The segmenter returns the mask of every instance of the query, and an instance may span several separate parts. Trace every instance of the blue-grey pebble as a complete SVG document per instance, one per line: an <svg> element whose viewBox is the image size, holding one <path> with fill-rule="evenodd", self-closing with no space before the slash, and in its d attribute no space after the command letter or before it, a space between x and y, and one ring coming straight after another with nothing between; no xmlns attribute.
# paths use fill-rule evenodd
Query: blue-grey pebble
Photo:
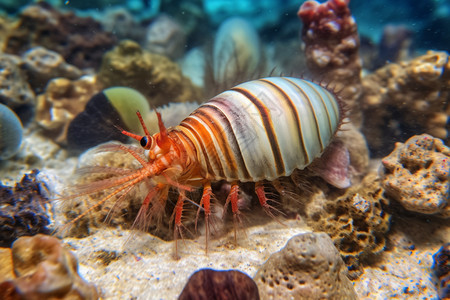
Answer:
<svg viewBox="0 0 450 300"><path fill-rule="evenodd" d="M0 104L0 159L5 160L10 158L17 153L20 147L22 141L23 131L23 127L21 122L17 115L6 105Z"/></svg>

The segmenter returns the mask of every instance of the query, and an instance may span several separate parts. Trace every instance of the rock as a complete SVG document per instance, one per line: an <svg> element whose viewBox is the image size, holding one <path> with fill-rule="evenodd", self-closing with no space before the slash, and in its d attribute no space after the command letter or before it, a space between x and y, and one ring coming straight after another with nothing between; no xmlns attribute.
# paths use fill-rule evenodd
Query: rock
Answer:
<svg viewBox="0 0 450 300"><path fill-rule="evenodd" d="M285 247L278 252L273 254L259 270L254 277L259 289L261 299L357 299L356 294L350 281L347 277L345 265L340 256L332 241L328 235L324 233L305 233L293 237L289 240Z"/></svg>
<svg viewBox="0 0 450 300"><path fill-rule="evenodd" d="M390 153L393 149L393 142L403 142L413 135L425 133L444 140L445 144L450 145L450 135L448 131L448 124L450 116L450 92L447 88L450 84L450 71L449 54L445 52L429 51L426 54L404 62L390 64L363 78L364 95L361 99L361 107L363 111L364 119L362 130L366 137L371 151L375 157L381 157Z"/></svg>
<svg viewBox="0 0 450 300"><path fill-rule="evenodd" d="M424 133L423 135L413 136L404 143L396 143L396 148L391 154L382 160L383 167L382 183L388 196L399 202L405 209L425 214L434 214L444 218L450 218L450 148L444 145L442 141Z"/></svg>
<svg viewBox="0 0 450 300"><path fill-rule="evenodd" d="M86 76L74 81L64 78L56 78L50 81L47 86L44 93L37 97L36 116L36 120L39 126L43 128L46 135L52 137L54 141L61 144L65 143L69 124L78 114L84 110L86 104L92 96L100 90L100 88L95 77L89 76Z"/></svg>
<svg viewBox="0 0 450 300"><path fill-rule="evenodd" d="M38 46L27 51L23 56L23 60L29 76L29 81L33 88L39 91L43 90L50 79L58 77L63 77L69 79L77 79L83 74L78 68L67 63L61 55L56 52Z"/></svg>
<svg viewBox="0 0 450 300"><path fill-rule="evenodd" d="M50 6L49 4L41 2L41 3L29 5L22 10L18 21L7 37L5 48L5 53L21 54L34 47L41 46L58 53L69 63L83 69L86 68L97 68L100 64L103 54L114 45L115 39L111 34L103 31L100 24L91 18L85 18L76 16L74 12L62 12Z"/></svg>
<svg viewBox="0 0 450 300"><path fill-rule="evenodd" d="M191 81L182 75L181 70L178 65L171 61L167 57L160 55L151 53L142 49L138 44L132 41L125 40L111 51L105 54L100 70L97 77L99 81L104 87L121 86L126 86L136 89L149 99L151 106L157 107L172 102L181 102L202 100L200 89L192 85Z"/></svg>
<svg viewBox="0 0 450 300"><path fill-rule="evenodd" d="M219 271L211 269L201 269L193 274L189 279L178 299L181 300L206 300L210 299L223 300L233 299L238 300L258 300L260 299L257 286L253 280L249 276L242 272L235 270L229 270Z"/></svg>
<svg viewBox="0 0 450 300"><path fill-rule="evenodd" d="M40 234L33 237L22 237L13 244L12 251L12 257L14 272L17 278L0 283L0 298L5 299L42 299L58 298L59 299L98 299L99 295L94 285L88 283L81 278L78 273L78 267L76 258L72 253L61 246L58 239Z"/></svg>
<svg viewBox="0 0 450 300"><path fill-rule="evenodd" d="M2 103L9 107L17 113L22 120L22 121L31 119L33 113L35 102L35 95L27 81L26 74L22 68L24 62L18 56L6 54L0 54L0 103Z"/></svg>

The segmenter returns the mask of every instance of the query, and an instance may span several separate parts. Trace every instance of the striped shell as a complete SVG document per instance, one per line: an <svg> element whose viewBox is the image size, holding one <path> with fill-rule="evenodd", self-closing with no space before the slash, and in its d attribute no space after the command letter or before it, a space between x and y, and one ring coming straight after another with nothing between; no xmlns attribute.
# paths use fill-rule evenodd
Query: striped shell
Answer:
<svg viewBox="0 0 450 300"><path fill-rule="evenodd" d="M320 156L332 139L341 122L341 108L338 98L322 86L306 80L286 77L272 77L246 82L216 96L202 105L173 129L180 131L192 141L196 150L198 161L206 173L205 178L214 181L222 179L229 181L238 180L244 182L250 181L273 180L281 176L288 176L296 169L302 169L309 165L315 158Z"/></svg>

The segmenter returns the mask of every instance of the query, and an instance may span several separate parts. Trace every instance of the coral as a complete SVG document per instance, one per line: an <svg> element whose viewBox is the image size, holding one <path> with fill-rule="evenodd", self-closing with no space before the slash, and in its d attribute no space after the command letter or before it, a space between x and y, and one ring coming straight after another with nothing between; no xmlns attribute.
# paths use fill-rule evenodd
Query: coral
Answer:
<svg viewBox="0 0 450 300"><path fill-rule="evenodd" d="M93 96L86 105L85 110L76 116L74 120L69 124L67 135L67 140L69 148L75 150L84 150L109 141L113 140L125 142L129 139L124 135L116 127L122 128L135 134L144 134L142 127L136 114L136 110L140 112L144 120L147 120L150 109L147 99L140 93L133 89L125 87L111 87Z"/></svg>
<svg viewBox="0 0 450 300"><path fill-rule="evenodd" d="M259 289L261 299L357 299L356 294L350 281L346 275L346 268L338 252L329 236L324 233L304 233L292 237L287 243L285 247L271 256L258 271L254 277Z"/></svg>
<svg viewBox="0 0 450 300"><path fill-rule="evenodd" d="M316 1L307 1L303 3L298 12L299 18L303 21L302 38L305 44L305 54L309 71L315 76L319 78L323 78L342 89L341 93L351 112L351 119L356 124L360 124L361 120L359 105L359 99L362 92L362 88L360 74L362 68L359 53L359 49L360 43L357 31L357 26L348 6L350 0L329 0L322 4Z"/></svg>
<svg viewBox="0 0 450 300"><path fill-rule="evenodd" d="M450 65L448 53L429 51L425 54L410 61L390 64L363 78L364 94L361 100L364 118L363 130L371 150L376 156L384 156L391 152L393 147L393 141L403 141L415 134L427 133L444 140L446 144L450 144L450 137L448 125L450 113L450 93L449 89L450 83Z"/></svg>
<svg viewBox="0 0 450 300"><path fill-rule="evenodd" d="M158 54L167 56L172 59L180 58L184 53L186 42L186 34L182 26L169 16L162 14L157 17L148 27L145 42L145 49Z"/></svg>
<svg viewBox="0 0 450 300"><path fill-rule="evenodd" d="M42 2L38 4L27 6L20 14L20 18L15 27L11 29L6 41L5 52L10 53L23 53L33 47L41 46L61 54L67 62L80 68L97 68L100 64L101 59L104 53L114 45L115 39L111 34L103 31L100 24L91 18L84 18L76 16L73 12L67 12L63 13Z"/></svg>
<svg viewBox="0 0 450 300"><path fill-rule="evenodd" d="M27 70L30 85L36 90L40 91L43 90L49 80L56 77L62 77L73 80L81 77L82 73L79 69L65 62L64 58L60 54L39 46L31 49L24 53L22 57L24 62L24 66Z"/></svg>
<svg viewBox="0 0 450 300"><path fill-rule="evenodd" d="M319 181L309 177L303 178L294 177L290 179L296 182L297 188L293 189L284 182L285 191L281 193L282 197L283 208L303 215L308 225L316 231L324 231L329 235L340 252L350 272L349 275L354 279L362 273L362 265L371 255L379 253L384 249L386 242L384 234L389 230L390 216L384 209L388 202L384 196L380 181L375 173L369 173L360 184L351 187L344 192L331 189Z"/></svg>
<svg viewBox="0 0 450 300"><path fill-rule="evenodd" d="M0 160L9 158L16 154L20 148L22 140L23 128L20 120L16 114L10 109L6 106L0 103Z"/></svg>
<svg viewBox="0 0 450 300"><path fill-rule="evenodd" d="M0 212L0 246L4 247L8 247L19 237L27 235L34 235L40 233L48 233L49 229L47 227L50 223L47 205L48 200L40 184L36 179L38 171L33 171L32 173L24 175L20 183L16 183L14 188L0 185L0 207L2 208Z"/></svg>
<svg viewBox="0 0 450 300"><path fill-rule="evenodd" d="M149 99L152 106L156 107L171 102L197 101L202 99L200 89L193 86L189 79L183 76L179 67L167 58L163 56L145 51L136 43L132 41L123 41L119 45L109 52L105 54L98 76L98 80L106 87L117 86L125 86L133 88L139 91Z"/></svg>
<svg viewBox="0 0 450 300"><path fill-rule="evenodd" d="M36 114L36 121L44 130L46 134L53 136L56 142L60 143L64 143L66 139L67 130L70 122L83 110L85 105L92 96L100 90L95 78L86 76L74 81L63 78L56 78L50 81L44 93L37 97Z"/></svg>
<svg viewBox="0 0 450 300"><path fill-rule="evenodd" d="M86 282L79 276L78 271L77 259L71 252L62 247L58 239L41 234L32 237L22 237L15 242L12 247L12 261L14 272L17 277L11 280L0 283L0 298L5 299L98 299L99 295L94 285Z"/></svg>
<svg viewBox="0 0 450 300"><path fill-rule="evenodd" d="M211 269L201 269L193 274L189 279L180 295L178 299L183 300L194 299L201 300L212 299L223 300L230 299L243 300L247 299L256 300L260 299L257 286L253 280L246 274L236 270L219 271Z"/></svg>
<svg viewBox="0 0 450 300"><path fill-rule="evenodd" d="M404 143L396 143L396 148L390 155L382 159L383 168L382 183L388 196L397 201L408 210L426 214L433 214L445 218L450 218L450 148L445 146L442 141L427 134L417 136L413 136Z"/></svg>
<svg viewBox="0 0 450 300"><path fill-rule="evenodd" d="M434 263L433 268L436 275L439 280L438 288L439 290L439 297L442 299L446 299L450 298L450 243L447 243L436 253L433 256Z"/></svg>
<svg viewBox="0 0 450 300"><path fill-rule="evenodd" d="M23 62L19 57L12 55L4 54L0 54L0 102L8 106L12 109L23 119L29 119L31 116L33 108L34 108L35 96L27 81L25 72L22 70Z"/></svg>

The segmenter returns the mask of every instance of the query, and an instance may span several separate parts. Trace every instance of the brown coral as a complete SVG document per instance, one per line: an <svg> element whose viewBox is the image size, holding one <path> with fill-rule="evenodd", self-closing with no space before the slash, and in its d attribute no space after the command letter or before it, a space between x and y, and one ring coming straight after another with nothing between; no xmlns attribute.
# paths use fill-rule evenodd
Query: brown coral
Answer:
<svg viewBox="0 0 450 300"><path fill-rule="evenodd" d="M415 136L409 139L403 144L398 142L394 151L382 160L384 169L383 180L383 186L386 190L387 195L401 203L408 210L428 214L435 214L441 217L450 218L450 148L445 146L442 141L425 134L419 136Z"/></svg>
<svg viewBox="0 0 450 300"><path fill-rule="evenodd" d="M181 70L177 65L164 56L145 51L136 43L132 41L123 41L119 45L109 52L105 54L98 76L99 81L106 87L117 86L125 86L133 88L139 91L148 98L152 106L160 106L172 102L176 102L197 101L202 100L200 89L192 85L191 81L182 75Z"/></svg>
<svg viewBox="0 0 450 300"><path fill-rule="evenodd" d="M41 46L61 54L67 62L81 68L96 68L99 66L103 53L109 49L114 45L115 41L114 37L110 34L103 31L100 24L91 18L84 18L76 16L73 12L67 12L63 13L42 2L38 4L28 6L20 13L20 18L15 27L11 29L5 45L5 52L10 53L23 53L29 49L37 46Z"/></svg>
<svg viewBox="0 0 450 300"><path fill-rule="evenodd" d="M378 70L373 74L367 76L363 79L364 93L362 104L364 119L363 131L367 138L369 146L376 156L387 155L392 149L392 141L398 141L402 142L414 134L427 133L444 140L446 144L450 144L450 137L448 124L450 116L450 65L448 53L430 51L423 55L407 62L390 64Z"/></svg>
<svg viewBox="0 0 450 300"><path fill-rule="evenodd" d="M346 275L347 271L339 253L328 235L324 233L304 233L293 237L289 240L284 248L270 257L258 271L254 277L254 279L259 287L261 299L357 299L356 294L351 283Z"/></svg>
<svg viewBox="0 0 450 300"><path fill-rule="evenodd" d="M87 283L79 276L77 268L77 261L74 255L69 251L62 247L57 238L39 234L33 237L22 237L13 244L12 251L12 262L14 271L16 278L11 280L5 281L0 284L0 298L6 299L98 299L98 293L94 285Z"/></svg>
<svg viewBox="0 0 450 300"><path fill-rule="evenodd" d="M343 257L344 261L349 269L351 278L361 275L363 261L372 254L378 253L384 249L386 241L384 235L389 230L390 216L384 209L388 202L384 196L380 181L375 173L369 173L360 184L349 188L345 193L331 189L317 181L313 183L306 179L302 187L306 191L292 191L302 199L290 205L297 207L298 213L304 214L308 225L316 231L324 231L330 236ZM289 205L288 197L284 195L283 199L285 208Z"/></svg>
<svg viewBox="0 0 450 300"><path fill-rule="evenodd" d="M67 131L70 121L84 109L85 105L93 95L100 90L95 78L89 77L83 77L75 81L63 78L57 78L50 81L44 93L37 97L36 116L36 120L40 126L44 129L46 133L54 137L56 142L61 143L65 143Z"/></svg>
<svg viewBox="0 0 450 300"><path fill-rule="evenodd" d="M320 78L325 76L325 80L343 89L341 93L346 102L351 110L351 119L355 124L359 124L361 119L358 100L362 92L362 88L360 74L362 68L359 53L360 42L357 31L357 26L348 6L350 0L330 0L321 4L316 1L306 1L300 8L298 12L299 18L303 21L302 38L305 44L305 54L308 68L313 75Z"/></svg>

